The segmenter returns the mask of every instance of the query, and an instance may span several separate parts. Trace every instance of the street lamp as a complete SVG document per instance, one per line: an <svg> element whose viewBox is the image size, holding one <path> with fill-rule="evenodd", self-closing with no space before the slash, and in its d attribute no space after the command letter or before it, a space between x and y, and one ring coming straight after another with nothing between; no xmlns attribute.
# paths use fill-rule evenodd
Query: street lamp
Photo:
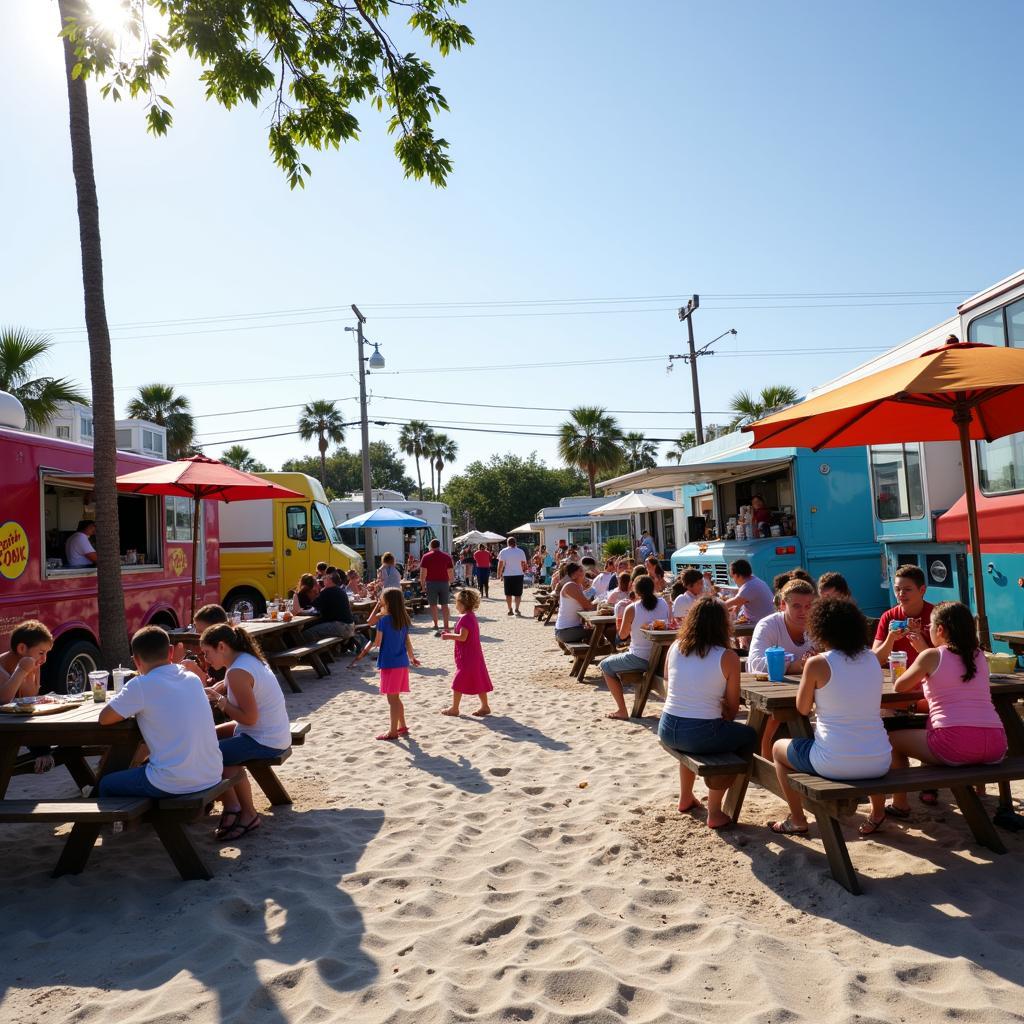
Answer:
<svg viewBox="0 0 1024 1024"><path fill-rule="evenodd" d="M352 304L351 308L357 319L356 328L345 327L345 331L356 332L359 378L362 486L364 513L373 510L370 462L367 403L365 378L367 366L372 370L384 369L385 361L377 344L367 342L363 334L363 325L367 320L356 305ZM375 568L374 560L372 528L366 527L364 531L365 568L369 571L371 578ZM364 354L365 344L373 344L373 354L367 358Z"/></svg>

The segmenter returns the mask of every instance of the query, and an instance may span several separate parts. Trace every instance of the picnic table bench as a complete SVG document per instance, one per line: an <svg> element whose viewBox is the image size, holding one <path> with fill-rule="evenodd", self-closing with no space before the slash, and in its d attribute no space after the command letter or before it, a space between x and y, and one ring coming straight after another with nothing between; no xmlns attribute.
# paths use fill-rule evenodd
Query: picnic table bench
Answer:
<svg viewBox="0 0 1024 1024"><path fill-rule="evenodd" d="M580 617L591 626L590 638L584 645L584 650L580 653L571 673L578 681L583 681L589 668L596 659L615 652L615 636L616 618L614 613L601 613L596 611L580 612Z"/></svg>
<svg viewBox="0 0 1024 1024"><path fill-rule="evenodd" d="M301 687L295 682L291 669L300 664L306 664L312 667L320 679L331 674L324 662L332 659L331 655L333 648L348 643L348 638L332 636L314 640L308 640L294 647L265 654L268 664L278 670L293 692L301 692Z"/></svg>

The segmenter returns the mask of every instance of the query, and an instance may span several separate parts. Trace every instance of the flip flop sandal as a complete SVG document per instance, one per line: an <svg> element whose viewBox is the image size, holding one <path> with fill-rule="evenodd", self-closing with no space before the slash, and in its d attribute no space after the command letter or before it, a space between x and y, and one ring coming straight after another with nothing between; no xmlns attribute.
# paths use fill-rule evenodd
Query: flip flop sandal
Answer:
<svg viewBox="0 0 1024 1024"><path fill-rule="evenodd" d="M247 825L237 824L224 835L222 841L231 842L235 842L259 827L261 823L260 817L258 815Z"/></svg>
<svg viewBox="0 0 1024 1024"><path fill-rule="evenodd" d="M222 840L232 831L238 826L238 819L242 811L224 811L221 816L218 825L215 830L214 835L215 839ZM231 819L230 821L225 819Z"/></svg>
<svg viewBox="0 0 1024 1024"><path fill-rule="evenodd" d="M876 821L869 817L867 820L858 827L858 831L861 836L869 836L881 830L886 822L884 817L880 821Z"/></svg>
<svg viewBox="0 0 1024 1024"><path fill-rule="evenodd" d="M911 815L910 809L899 808L892 804L887 804L884 809L887 816L900 820L906 820L910 819Z"/></svg>
<svg viewBox="0 0 1024 1024"><path fill-rule="evenodd" d="M780 821L769 822L767 827L775 834L786 835L803 835L807 834L809 830L807 826L799 827L794 825L788 817L787 819Z"/></svg>
<svg viewBox="0 0 1024 1024"><path fill-rule="evenodd" d="M407 735L410 731L408 727L404 727L397 730L399 735Z"/></svg>
<svg viewBox="0 0 1024 1024"><path fill-rule="evenodd" d="M928 806L935 806L938 802L938 790L932 789L920 791L919 796L920 801Z"/></svg>
<svg viewBox="0 0 1024 1024"><path fill-rule="evenodd" d="M397 739L400 734L398 732L394 735L389 734L385 733L385 734L376 735L375 739L379 741L393 741Z"/></svg>

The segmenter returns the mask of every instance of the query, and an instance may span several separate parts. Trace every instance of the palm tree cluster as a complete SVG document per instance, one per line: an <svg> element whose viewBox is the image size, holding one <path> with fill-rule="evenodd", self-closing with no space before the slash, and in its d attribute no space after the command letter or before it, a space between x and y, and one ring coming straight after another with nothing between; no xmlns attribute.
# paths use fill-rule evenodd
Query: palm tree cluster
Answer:
<svg viewBox="0 0 1024 1024"><path fill-rule="evenodd" d="M60 404L67 402L88 404L88 397L69 379L33 375L33 363L47 354L53 341L46 335L15 327L2 327L0 331L0 390L14 395L22 404L30 427L41 428L54 416Z"/></svg>
<svg viewBox="0 0 1024 1024"><path fill-rule="evenodd" d="M309 441L316 437L320 454L321 470L320 477L322 485L326 487L326 454L330 443L341 444L345 438L345 422L334 401L317 400L303 406L298 423L298 431L302 440Z"/></svg>
<svg viewBox="0 0 1024 1024"><path fill-rule="evenodd" d="M195 425L190 409L190 403L188 398L175 392L173 386L156 383L138 387L137 395L128 403L127 413L130 418L145 420L167 428L167 456L172 460L184 458L194 454Z"/></svg>
<svg viewBox="0 0 1024 1024"><path fill-rule="evenodd" d="M401 428L398 440L399 447L403 453L415 460L419 496L420 500L424 500L424 492L420 459L426 459L430 468L432 493L440 497L441 490L441 478L444 467L453 463L458 453L458 444L446 434L434 430L424 421L413 419Z"/></svg>

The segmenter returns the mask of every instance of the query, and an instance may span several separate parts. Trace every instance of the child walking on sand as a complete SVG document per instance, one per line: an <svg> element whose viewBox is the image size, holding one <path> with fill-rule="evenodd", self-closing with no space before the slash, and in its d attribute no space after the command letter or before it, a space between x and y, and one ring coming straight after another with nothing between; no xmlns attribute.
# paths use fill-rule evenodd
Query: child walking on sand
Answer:
<svg viewBox="0 0 1024 1024"><path fill-rule="evenodd" d="M387 696L390 715L390 727L388 732L377 736L376 740L393 740L409 732L405 719L403 703L400 694L409 692L409 665L419 666L420 662L415 658L409 633L411 620L406 608L402 591L398 588L385 588L379 602L367 622L376 628L373 638L353 660L354 665L373 647L379 647L377 665L380 672L380 693Z"/></svg>
<svg viewBox="0 0 1024 1024"><path fill-rule="evenodd" d="M449 716L458 716L462 694L478 695L480 699L480 707L471 714L480 717L490 714L488 695L493 689L484 659L478 621L474 611L480 604L480 596L475 590L463 589L456 595L455 604L460 616L456 623L454 631L443 633L441 638L455 640L455 653L456 671L452 684L453 695L452 704L440 713Z"/></svg>

